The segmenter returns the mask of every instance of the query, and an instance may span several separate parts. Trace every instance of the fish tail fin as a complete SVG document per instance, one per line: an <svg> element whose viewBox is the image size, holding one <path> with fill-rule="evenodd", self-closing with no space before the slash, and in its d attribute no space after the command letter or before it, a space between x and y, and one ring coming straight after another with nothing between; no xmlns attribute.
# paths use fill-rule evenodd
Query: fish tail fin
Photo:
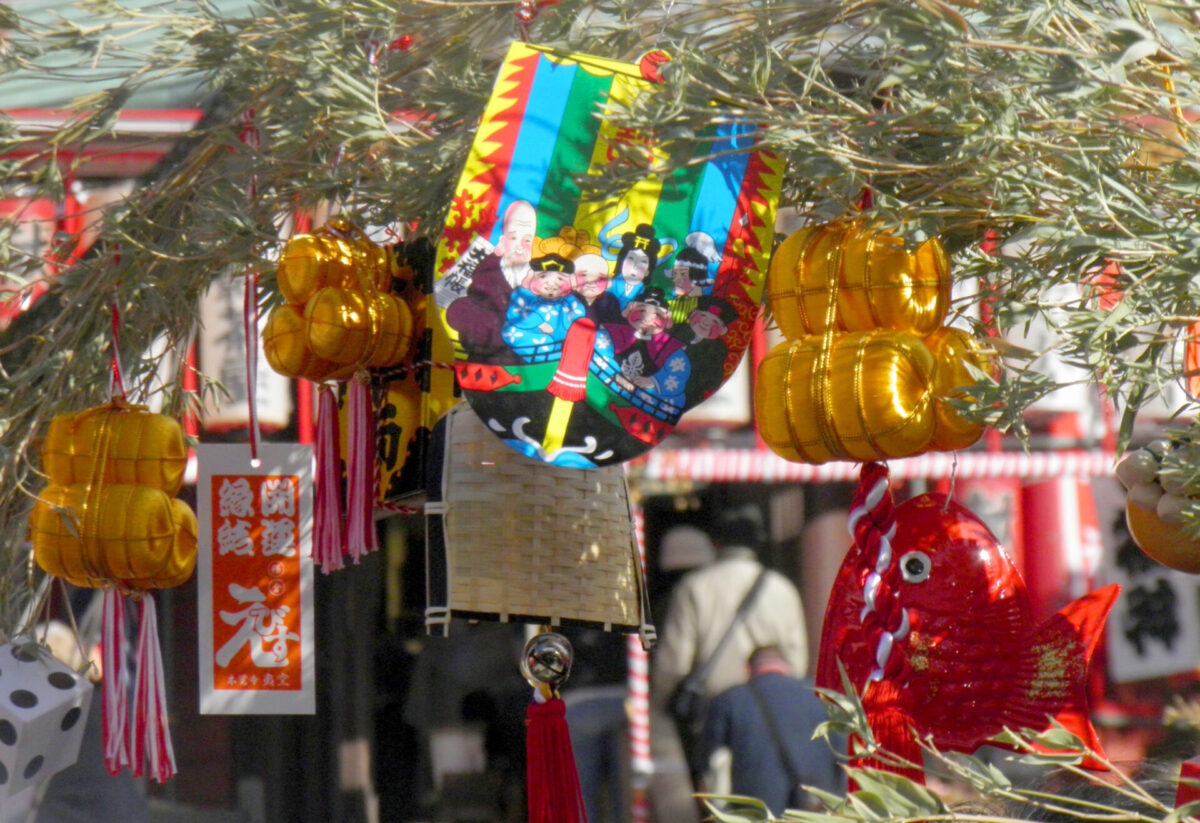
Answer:
<svg viewBox="0 0 1200 823"><path fill-rule="evenodd" d="M1081 740L1089 750L1103 757L1104 752L1095 730L1090 721L1088 709L1086 673L1107 617L1120 590L1119 584L1113 584L1092 592L1067 605L1043 624L1038 633L1045 641L1043 648L1052 647L1074 657L1078 664L1064 669L1061 664L1062 657L1044 659L1039 669L1039 678L1046 682L1060 676L1070 681L1060 684L1070 689L1066 704L1053 714L1054 720ZM1108 767L1094 757L1085 757L1081 766L1102 771Z"/></svg>
<svg viewBox="0 0 1200 823"><path fill-rule="evenodd" d="M1077 632L1084 645L1085 660L1090 660L1101 634L1104 623L1121 589L1120 584L1111 584L1092 592L1065 606L1059 613Z"/></svg>

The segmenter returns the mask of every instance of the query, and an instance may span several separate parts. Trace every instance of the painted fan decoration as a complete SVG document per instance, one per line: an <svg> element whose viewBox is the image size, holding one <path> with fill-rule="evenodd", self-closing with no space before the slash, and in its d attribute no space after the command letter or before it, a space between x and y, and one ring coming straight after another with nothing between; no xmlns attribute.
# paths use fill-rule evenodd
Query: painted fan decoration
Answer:
<svg viewBox="0 0 1200 823"><path fill-rule="evenodd" d="M437 250L434 294L441 318L454 345L456 374L466 400L493 433L522 454L560 467L593 468L630 460L661 442L687 410L715 392L735 368L750 339L760 303L782 171L781 159L754 149L756 126L722 117L696 135L711 153L671 172L669 186L650 171L618 197L590 201L574 180L580 175L600 176L637 161L658 165L668 160L670 148L658 136L619 125L613 118L629 101L654 89L661 58L630 64L515 42L507 54L462 175Z"/></svg>
<svg viewBox="0 0 1200 823"><path fill-rule="evenodd" d="M182 485L187 456L186 442L179 422L118 398L103 406L54 418L42 447L42 463L51 483L39 495L29 522L34 556L40 568L77 586L103 589L104 727L106 765L113 773L128 765L140 776L146 761L150 775L161 782L175 774L174 754L169 733L153 589L179 586L190 578L196 562L197 521L190 507L175 498ZM124 609L125 596L140 602L141 612L132 716L129 712Z"/></svg>
<svg viewBox="0 0 1200 823"><path fill-rule="evenodd" d="M951 401L963 398L962 387L976 383L966 363L987 372L989 360L976 340L961 329L943 326L950 300L950 269L940 241L933 237L913 251L906 250L901 239L858 221L809 228L793 234L776 250L771 262L767 297L776 323L789 339L775 348L760 363L755 392L756 417L764 442L784 459L815 464L840 459L866 461L910 456L931 450L952 450L967 447L981 436L984 425L966 419Z"/></svg>
<svg viewBox="0 0 1200 823"><path fill-rule="evenodd" d="M1102 750L1087 712L1086 676L1088 664L1120 586L1111 585L1090 593L1040 623L1034 619L1022 576L994 536L972 512L942 494L925 494L893 506L887 469L879 463L865 464L849 516L854 542L838 573L825 616L816 677L817 687L842 691L839 663L860 695L873 732L882 748L917 766L915 771L866 759L857 763L898 771L921 781L921 753L915 737L930 737L938 748L970 753L1007 728L1045 730L1051 717L1098 754Z"/></svg>

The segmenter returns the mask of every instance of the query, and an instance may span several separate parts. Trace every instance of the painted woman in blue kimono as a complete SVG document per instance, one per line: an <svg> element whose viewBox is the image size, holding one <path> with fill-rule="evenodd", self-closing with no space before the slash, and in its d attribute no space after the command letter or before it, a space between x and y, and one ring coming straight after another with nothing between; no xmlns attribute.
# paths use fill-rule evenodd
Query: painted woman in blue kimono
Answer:
<svg viewBox="0 0 1200 823"><path fill-rule="evenodd" d="M616 274L608 289L617 299L622 311L641 293L645 286L645 282L656 265L660 244L655 235L653 227L647 224L639 224L633 232L627 232L622 235L622 246L617 257L615 270Z"/></svg>

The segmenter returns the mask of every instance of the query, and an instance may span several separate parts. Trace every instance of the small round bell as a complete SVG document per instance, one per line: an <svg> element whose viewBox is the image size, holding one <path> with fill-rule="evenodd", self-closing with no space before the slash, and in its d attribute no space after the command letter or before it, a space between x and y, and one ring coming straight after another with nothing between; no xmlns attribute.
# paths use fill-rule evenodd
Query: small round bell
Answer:
<svg viewBox="0 0 1200 823"><path fill-rule="evenodd" d="M521 661L521 671L526 680L535 688L540 684L546 684L555 689L562 685L568 678L573 660L573 649L567 638L557 633L548 632L538 634L529 640L525 646Z"/></svg>

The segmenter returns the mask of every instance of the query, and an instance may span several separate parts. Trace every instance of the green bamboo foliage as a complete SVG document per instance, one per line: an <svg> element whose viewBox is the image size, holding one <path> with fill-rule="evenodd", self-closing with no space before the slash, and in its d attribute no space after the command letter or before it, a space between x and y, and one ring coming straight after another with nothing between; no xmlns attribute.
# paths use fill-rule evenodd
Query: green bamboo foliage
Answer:
<svg viewBox="0 0 1200 823"><path fill-rule="evenodd" d="M705 796L703 800L717 823L753 823L787 821L810 823L916 823L922 821L969 823L1081 823L1086 820L1113 823L1174 823L1195 818L1200 801L1174 808L1180 766L1177 761L1145 762L1133 772L1087 749L1078 738L1057 725L1041 733L1007 729L991 741L1000 747L972 755L939 751L930 740L920 740L924 763L915 764L880 749L872 734L861 702L846 682L847 694L818 689L827 702L830 720L814 731L814 740L836 732L854 741L855 754L869 754L888 766L924 769L925 784L888 771L847 766L848 756L840 751L843 767L857 788L844 797L806 786L821 808L785 811L776 818L758 798ZM1106 771L1080 768L1084 751Z"/></svg>
<svg viewBox="0 0 1200 823"><path fill-rule="evenodd" d="M740 0L564 0L543 7L524 29L532 41L631 61L653 47L671 53L666 85L619 116L673 144L673 163L697 162L710 149L693 135L716 118L759 123L763 142L788 160L783 203L813 222L849 214L865 186L875 192L874 214L916 242L935 233L944 239L965 290L956 310L966 313L983 299L999 332L1044 320L1059 335L1055 352L1119 402L1127 438L1138 410L1183 374L1176 345L1199 312L1200 229L1196 220L1200 173L1189 114L1200 102L1200 64L1194 2L945 0ZM418 233L436 237L506 43L524 31L510 0L248 0L244 16L228 16L207 0L177 0L146 6L91 0L70 18L37 23L0 4L0 77L106 77L108 87L74 103L75 115L57 132L29 135L0 115L0 193L61 197L75 151L106 139L132 95L171 78L190 77L206 92L205 118L132 197L105 212L104 253L64 271L45 300L0 338L0 534L14 562L23 563L23 515L38 478L33 446L51 415L101 399L107 388L109 304L116 298L124 313L123 354L134 381L147 385L158 359L140 357L158 335L177 356L196 332L195 301L211 281L255 270L269 280L281 230L294 210L330 204L365 225L416 225ZM1033 365L1038 352L998 342L1005 368L997 379L982 375L970 403L975 416L1019 433L1025 408L1059 384ZM44 261L24 259L11 243L14 224L0 220L0 271L14 284L33 278ZM1142 163L1148 116L1160 117L1172 133L1171 163ZM1115 285L1125 296L1113 311L1098 307L1094 275L1110 261L1121 264ZM581 183L616 190L647 169L633 156L625 173ZM177 375L165 400L176 411L188 403ZM146 50L129 46L148 27L157 33ZM259 131L257 148L241 139L248 123ZM980 250L989 235L1000 245L997 255Z"/></svg>

